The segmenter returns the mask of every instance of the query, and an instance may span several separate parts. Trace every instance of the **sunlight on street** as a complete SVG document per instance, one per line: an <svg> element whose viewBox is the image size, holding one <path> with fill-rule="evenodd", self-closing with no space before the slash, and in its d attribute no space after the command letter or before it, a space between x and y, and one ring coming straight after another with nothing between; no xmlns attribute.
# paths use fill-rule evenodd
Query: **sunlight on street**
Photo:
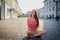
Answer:
<svg viewBox="0 0 60 40"><path fill-rule="evenodd" d="M19 18L15 19L12 19L0 20L0 35L2 38L9 39L16 39L20 38L21 40L25 35L26 37L26 32L25 32L27 29L27 21L26 23L27 19L28 18ZM42 25L43 27L43 20L39 20L39 24L40 22L39 26L39 30L43 28Z"/></svg>

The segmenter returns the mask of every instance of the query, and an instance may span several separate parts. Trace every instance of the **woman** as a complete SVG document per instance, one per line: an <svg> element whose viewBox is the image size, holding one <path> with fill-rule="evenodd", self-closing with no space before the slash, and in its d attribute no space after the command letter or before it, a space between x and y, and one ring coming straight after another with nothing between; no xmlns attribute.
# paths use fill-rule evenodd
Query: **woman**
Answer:
<svg viewBox="0 0 60 40"><path fill-rule="evenodd" d="M38 19L36 10L32 10L30 17L30 18L27 19L28 30L26 31L28 36L31 37L42 36L47 32L44 30L38 31L37 28L38 30L39 24L39 20Z"/></svg>

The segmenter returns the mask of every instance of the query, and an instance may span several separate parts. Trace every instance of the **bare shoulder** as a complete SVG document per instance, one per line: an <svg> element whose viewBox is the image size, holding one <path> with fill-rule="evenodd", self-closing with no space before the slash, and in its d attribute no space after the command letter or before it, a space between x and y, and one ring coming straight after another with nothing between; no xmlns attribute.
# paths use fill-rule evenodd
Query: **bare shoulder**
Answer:
<svg viewBox="0 0 60 40"><path fill-rule="evenodd" d="M29 18L26 20L29 21L31 19Z"/></svg>

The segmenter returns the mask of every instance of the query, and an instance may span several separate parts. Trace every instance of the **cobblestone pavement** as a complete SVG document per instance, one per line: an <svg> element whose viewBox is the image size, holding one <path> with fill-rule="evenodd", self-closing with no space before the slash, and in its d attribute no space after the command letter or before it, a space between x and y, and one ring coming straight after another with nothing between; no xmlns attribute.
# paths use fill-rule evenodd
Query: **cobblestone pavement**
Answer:
<svg viewBox="0 0 60 40"><path fill-rule="evenodd" d="M45 40L60 40L60 18L59 21L57 21L54 19L50 19L48 20L44 20L44 24L43 28L47 31L47 33L44 37Z"/></svg>
<svg viewBox="0 0 60 40"><path fill-rule="evenodd" d="M27 24L27 18L23 17L25 18L22 18L12 19L0 20L0 40L21 40L26 36ZM60 19L58 22L54 19L50 19L46 20L44 19L40 20L39 18L39 22L40 26L39 24L39 30L43 30L43 29L47 31L46 35L43 36L43 39L43 40L60 40ZM33 40L37 40L36 38ZM42 39L38 39L38 40L42 40ZM25 38L24 40L26 40Z"/></svg>
<svg viewBox="0 0 60 40"><path fill-rule="evenodd" d="M26 36L27 25L26 20L27 22L27 18L19 18L17 19L12 19L0 20L0 40L23 40L21 39L25 37L23 36ZM38 20L40 21L40 25L39 30L44 28L42 27L43 25L43 20Z"/></svg>

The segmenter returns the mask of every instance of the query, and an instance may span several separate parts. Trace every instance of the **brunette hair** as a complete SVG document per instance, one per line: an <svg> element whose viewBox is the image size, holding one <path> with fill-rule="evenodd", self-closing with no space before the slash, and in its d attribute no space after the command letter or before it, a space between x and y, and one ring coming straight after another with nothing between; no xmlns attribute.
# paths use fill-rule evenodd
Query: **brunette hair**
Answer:
<svg viewBox="0 0 60 40"><path fill-rule="evenodd" d="M39 22L36 10L33 9L32 11L35 11L35 13L34 17L37 23L36 27L38 28L39 26ZM30 18L32 15L31 13Z"/></svg>

